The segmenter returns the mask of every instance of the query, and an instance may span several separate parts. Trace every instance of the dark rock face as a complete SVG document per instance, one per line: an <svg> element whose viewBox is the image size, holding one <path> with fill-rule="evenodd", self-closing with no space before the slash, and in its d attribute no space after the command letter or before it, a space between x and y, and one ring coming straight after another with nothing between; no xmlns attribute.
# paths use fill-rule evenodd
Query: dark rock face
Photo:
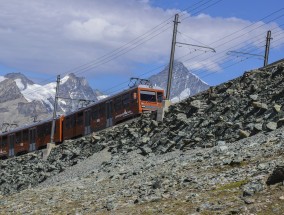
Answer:
<svg viewBox="0 0 284 215"><path fill-rule="evenodd" d="M9 79L5 79L7 80L2 81L0 85L0 103L6 102L7 101L14 100L19 98L23 98L23 97L19 89L14 81Z"/></svg>
<svg viewBox="0 0 284 215"><path fill-rule="evenodd" d="M68 77L67 81L66 81L60 85L60 96L66 98L88 100L97 101L97 97L95 93L91 87L89 85L86 79L86 78L81 77L77 77L72 73L68 75ZM61 103L60 106L64 111L66 113L67 113L74 110L78 108L78 102L77 100L75 105L74 101L66 100L65 103Z"/></svg>
<svg viewBox="0 0 284 215"><path fill-rule="evenodd" d="M38 101L28 102L30 103L19 102L18 105L18 109L17 107L18 113L19 113L25 116L31 116L35 113L41 115L39 114L49 113L49 109L48 111L45 106L42 102Z"/></svg>
<svg viewBox="0 0 284 215"><path fill-rule="evenodd" d="M269 177L266 183L268 185L273 185L277 183L284 182L284 166L277 166L273 171L271 175Z"/></svg>

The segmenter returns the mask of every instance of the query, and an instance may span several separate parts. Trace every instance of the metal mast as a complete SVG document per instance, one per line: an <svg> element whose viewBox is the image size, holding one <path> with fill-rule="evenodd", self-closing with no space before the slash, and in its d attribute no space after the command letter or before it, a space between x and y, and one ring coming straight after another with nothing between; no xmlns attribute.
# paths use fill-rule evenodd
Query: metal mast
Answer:
<svg viewBox="0 0 284 215"><path fill-rule="evenodd" d="M53 117L52 125L51 134L51 143L54 143L54 138L55 128L56 116L58 101L58 96L60 81L60 75L58 75L57 78L57 82L55 96L54 106Z"/></svg>
<svg viewBox="0 0 284 215"><path fill-rule="evenodd" d="M264 63L264 67L267 66L268 62L269 53L270 47L270 40L272 39L271 37L271 33L270 29L267 33L266 42L265 50Z"/></svg>
<svg viewBox="0 0 284 215"><path fill-rule="evenodd" d="M179 21L178 22L179 14L176 14L175 16L174 25L172 41L171 51L170 60L168 76L167 88L166 95L166 100L169 100L170 96L171 87L172 75L173 66L174 60L175 48L176 42L177 28Z"/></svg>

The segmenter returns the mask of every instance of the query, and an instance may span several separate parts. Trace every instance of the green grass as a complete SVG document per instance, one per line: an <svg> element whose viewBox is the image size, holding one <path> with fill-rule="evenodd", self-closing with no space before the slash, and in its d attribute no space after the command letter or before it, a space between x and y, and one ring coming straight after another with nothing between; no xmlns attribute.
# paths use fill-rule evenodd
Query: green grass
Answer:
<svg viewBox="0 0 284 215"><path fill-rule="evenodd" d="M248 180L247 179L239 181L226 184L217 188L216 191L231 190L229 189L239 188L243 185L247 184L248 182Z"/></svg>

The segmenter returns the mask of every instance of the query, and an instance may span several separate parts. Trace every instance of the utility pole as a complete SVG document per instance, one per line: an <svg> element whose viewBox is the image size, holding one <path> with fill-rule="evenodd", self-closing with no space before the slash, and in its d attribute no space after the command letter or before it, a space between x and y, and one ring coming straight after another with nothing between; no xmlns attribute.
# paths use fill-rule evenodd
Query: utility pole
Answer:
<svg viewBox="0 0 284 215"><path fill-rule="evenodd" d="M264 63L264 67L267 66L268 62L269 53L270 47L270 40L272 39L271 37L271 33L270 29L267 33L266 42L265 50Z"/></svg>
<svg viewBox="0 0 284 215"><path fill-rule="evenodd" d="M60 75L58 75L57 78L57 82L55 96L54 106L53 117L52 125L51 134L51 143L54 143L54 136L55 130L56 116L58 101L58 96L60 81Z"/></svg>
<svg viewBox="0 0 284 215"><path fill-rule="evenodd" d="M179 15L180 14L176 14L175 16L174 25L172 41L171 51L170 60L168 76L167 88L166 95L166 100L169 100L170 98L171 85L172 79L172 74L174 59L175 50L176 40L177 31L178 23L181 23L178 21Z"/></svg>

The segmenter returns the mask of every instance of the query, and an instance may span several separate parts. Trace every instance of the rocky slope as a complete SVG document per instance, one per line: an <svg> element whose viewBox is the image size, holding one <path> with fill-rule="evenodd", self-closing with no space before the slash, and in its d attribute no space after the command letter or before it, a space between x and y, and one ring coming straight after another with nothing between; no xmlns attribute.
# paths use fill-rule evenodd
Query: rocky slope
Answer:
<svg viewBox="0 0 284 215"><path fill-rule="evenodd" d="M174 62L172 80L171 94L170 98L172 102L178 102L190 96L192 96L209 88L209 85L201 80L201 79L192 73L184 66L182 62L176 61ZM169 66L166 67L166 68L157 74L150 77L149 79L151 83L155 86L161 87L162 88L166 91L167 86L168 72Z"/></svg>
<svg viewBox="0 0 284 215"><path fill-rule="evenodd" d="M47 161L43 161L40 152L25 155L0 162L0 190L2 195L0 199L0 214L10 214L14 213L25 214L119 214L284 214L284 197L283 193L284 169L283 156L284 150L283 121L283 95L284 64L280 62L273 66L248 72L241 77L210 89L170 107L162 123L151 120L151 115L146 114L132 121L77 140L66 141L54 149Z"/></svg>

